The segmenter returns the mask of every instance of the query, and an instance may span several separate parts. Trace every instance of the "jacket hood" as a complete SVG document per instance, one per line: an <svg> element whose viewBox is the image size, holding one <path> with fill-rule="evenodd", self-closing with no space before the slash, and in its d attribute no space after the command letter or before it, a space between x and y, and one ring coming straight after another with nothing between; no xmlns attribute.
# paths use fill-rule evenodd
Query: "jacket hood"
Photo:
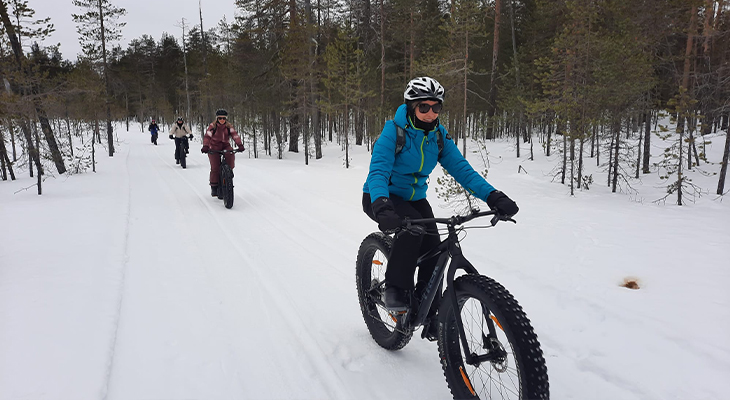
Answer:
<svg viewBox="0 0 730 400"><path fill-rule="evenodd" d="M395 124L405 129L408 124L407 113L407 105L405 104L400 105L397 110L393 120Z"/></svg>

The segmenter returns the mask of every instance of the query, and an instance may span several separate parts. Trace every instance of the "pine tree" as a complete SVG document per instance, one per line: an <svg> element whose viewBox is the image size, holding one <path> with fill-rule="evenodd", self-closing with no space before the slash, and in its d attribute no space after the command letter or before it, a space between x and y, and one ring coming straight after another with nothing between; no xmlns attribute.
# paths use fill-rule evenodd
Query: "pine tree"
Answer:
<svg viewBox="0 0 730 400"><path fill-rule="evenodd" d="M114 7L109 0L72 0L75 6L82 8L85 12L81 14L72 14L74 22L76 22L84 55L89 59L95 62L102 61L102 73L105 84L105 98L107 129L107 141L109 156L114 156L114 146L111 116L111 93L108 63L109 52L111 43L121 39L121 29L126 23L117 20L126 13L126 9Z"/></svg>

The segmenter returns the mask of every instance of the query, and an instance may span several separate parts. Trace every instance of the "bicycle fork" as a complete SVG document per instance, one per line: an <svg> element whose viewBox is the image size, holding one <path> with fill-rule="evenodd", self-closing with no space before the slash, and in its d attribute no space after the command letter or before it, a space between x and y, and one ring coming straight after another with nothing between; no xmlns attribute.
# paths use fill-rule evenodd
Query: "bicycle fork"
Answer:
<svg viewBox="0 0 730 400"><path fill-rule="evenodd" d="M466 363L473 366L477 366L483 362L487 361L493 363L502 363L506 357L506 352L496 336L495 319L490 318L491 312L483 302L480 302L482 310L488 329L488 335L484 335L482 330L482 348L488 351L486 354L479 355L471 351L469 347L463 323L454 285L455 275L456 271L461 269L470 274L478 275L478 271L463 255L460 247L458 241L450 241L449 252L452 258L450 267L446 276L446 286L451 288L448 301L450 301L454 310L457 328ZM449 235L455 234L450 228Z"/></svg>

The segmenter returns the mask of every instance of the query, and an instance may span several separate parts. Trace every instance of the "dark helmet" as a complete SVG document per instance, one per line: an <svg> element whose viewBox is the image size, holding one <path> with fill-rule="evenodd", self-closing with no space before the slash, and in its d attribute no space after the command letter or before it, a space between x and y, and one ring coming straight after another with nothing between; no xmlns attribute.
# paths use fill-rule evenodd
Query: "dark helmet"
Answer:
<svg viewBox="0 0 730 400"><path fill-rule="evenodd" d="M183 117L179 116L181 117L178 117L176 121L178 122L182 122L184 121Z"/></svg>
<svg viewBox="0 0 730 400"><path fill-rule="evenodd" d="M228 112L224 109L218 109L216 112L216 116L228 116Z"/></svg>

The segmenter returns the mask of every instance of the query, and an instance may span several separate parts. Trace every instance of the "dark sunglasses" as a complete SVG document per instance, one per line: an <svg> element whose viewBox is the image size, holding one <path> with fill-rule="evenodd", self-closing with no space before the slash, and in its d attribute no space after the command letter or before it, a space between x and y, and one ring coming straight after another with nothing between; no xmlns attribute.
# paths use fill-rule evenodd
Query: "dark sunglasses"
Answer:
<svg viewBox="0 0 730 400"><path fill-rule="evenodd" d="M220 116L216 118L219 120L224 120L228 119L224 116Z"/></svg>
<svg viewBox="0 0 730 400"><path fill-rule="evenodd" d="M443 107L442 103L438 103L431 105L424 103L419 103L417 107L419 112L424 114L429 112L429 110L433 110L434 113L439 114Z"/></svg>

